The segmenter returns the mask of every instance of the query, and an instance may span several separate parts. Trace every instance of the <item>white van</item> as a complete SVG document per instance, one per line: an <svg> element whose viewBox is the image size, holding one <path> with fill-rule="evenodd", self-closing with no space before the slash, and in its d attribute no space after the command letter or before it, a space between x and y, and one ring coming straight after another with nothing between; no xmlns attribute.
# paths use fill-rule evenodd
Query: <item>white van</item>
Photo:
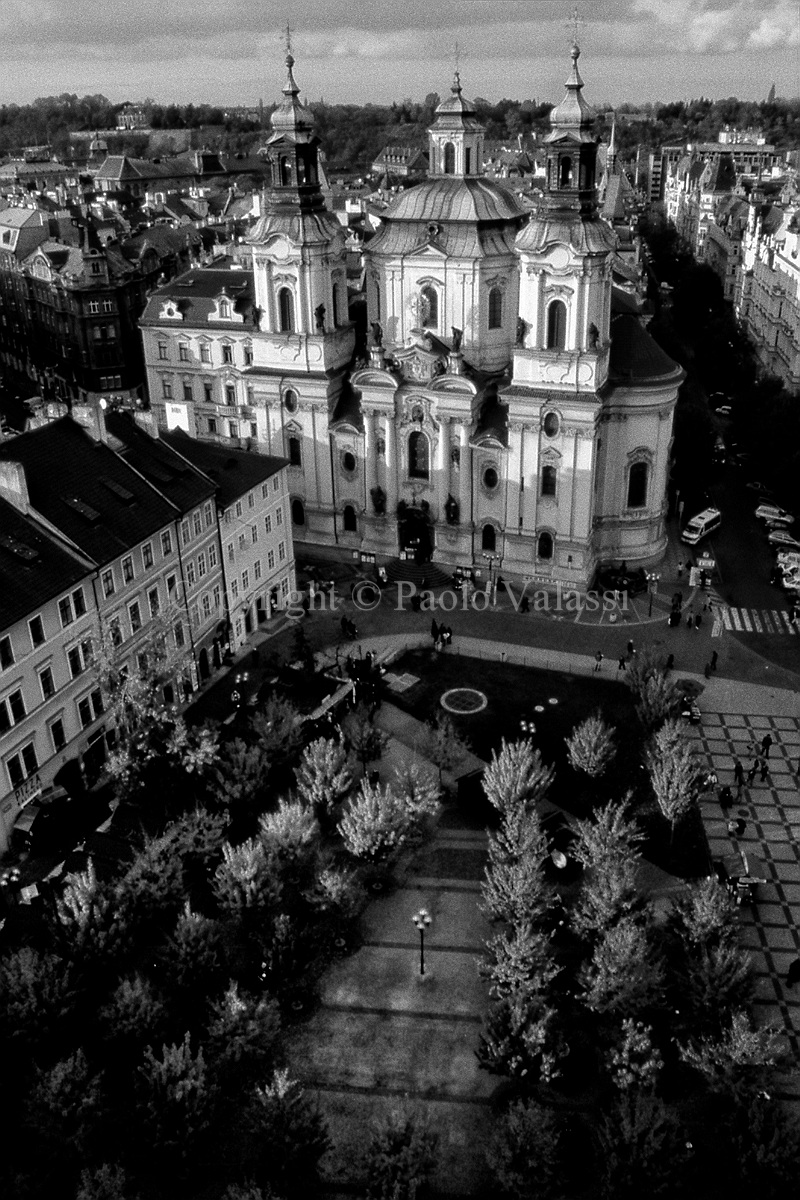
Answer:
<svg viewBox="0 0 800 1200"><path fill-rule="evenodd" d="M681 540L691 545L697 544L701 540L719 528L721 524L721 512L715 508L709 508L699 513L691 518L681 533Z"/></svg>

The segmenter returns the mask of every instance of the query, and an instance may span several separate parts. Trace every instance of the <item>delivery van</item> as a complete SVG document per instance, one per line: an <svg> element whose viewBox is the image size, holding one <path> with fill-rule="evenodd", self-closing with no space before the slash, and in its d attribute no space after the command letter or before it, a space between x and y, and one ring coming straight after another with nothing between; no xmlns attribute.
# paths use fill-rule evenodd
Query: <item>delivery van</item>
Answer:
<svg viewBox="0 0 800 1200"><path fill-rule="evenodd" d="M681 534L681 540L687 544L694 545L707 536L719 529L721 522L721 512L715 508L707 508L690 519Z"/></svg>

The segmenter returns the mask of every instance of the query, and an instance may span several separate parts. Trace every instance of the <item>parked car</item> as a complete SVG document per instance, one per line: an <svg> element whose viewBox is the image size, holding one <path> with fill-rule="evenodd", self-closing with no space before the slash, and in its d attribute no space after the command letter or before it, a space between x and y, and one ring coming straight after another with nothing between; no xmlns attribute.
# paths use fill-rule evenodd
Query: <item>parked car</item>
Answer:
<svg viewBox="0 0 800 1200"><path fill-rule="evenodd" d="M770 545L777 546L794 550L800 550L800 542L788 533L782 530L774 530L768 534L768 541Z"/></svg>
<svg viewBox="0 0 800 1200"><path fill-rule="evenodd" d="M724 404L716 408L715 411L718 416L725 417L727 418L731 416L732 410L730 405Z"/></svg>
<svg viewBox="0 0 800 1200"><path fill-rule="evenodd" d="M764 528L766 533L777 531L789 531L793 525L792 521L777 519L779 518L771 518L764 522Z"/></svg>
<svg viewBox="0 0 800 1200"><path fill-rule="evenodd" d="M775 558L776 563L779 567L800 566L800 552L791 550L784 550L778 549Z"/></svg>
<svg viewBox="0 0 800 1200"><path fill-rule="evenodd" d="M643 568L632 571L623 572L616 568L599 568L595 580L595 589L601 592L610 591L617 591L626 592L630 595L636 595L646 592L648 584L646 574Z"/></svg>
<svg viewBox="0 0 800 1200"><path fill-rule="evenodd" d="M777 505L766 503L760 503L755 511L756 518L762 521L780 521L791 525L795 519L793 514Z"/></svg>
<svg viewBox="0 0 800 1200"><path fill-rule="evenodd" d="M745 486L750 490L760 492L758 493L770 494L769 489L761 482L757 480L748 481Z"/></svg>

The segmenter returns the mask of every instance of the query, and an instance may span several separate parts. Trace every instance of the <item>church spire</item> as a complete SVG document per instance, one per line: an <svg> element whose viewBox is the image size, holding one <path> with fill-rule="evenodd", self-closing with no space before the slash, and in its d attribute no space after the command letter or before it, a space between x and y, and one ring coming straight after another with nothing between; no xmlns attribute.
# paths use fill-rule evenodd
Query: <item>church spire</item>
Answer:
<svg viewBox="0 0 800 1200"><path fill-rule="evenodd" d="M448 176L463 177L479 175L482 171L484 127L477 119L474 104L463 97L459 68L457 62L451 89L451 96L440 103L436 110L436 120L429 130L429 173L431 177Z"/></svg>
<svg viewBox="0 0 800 1200"><path fill-rule="evenodd" d="M319 140L314 131L314 118L312 113L301 104L299 97L300 90L293 74L295 60L291 50L290 32L287 28L286 79L282 91L284 98L272 114L270 120L273 131L264 149L270 163L272 187L269 202L271 207L288 206L306 211L322 208L324 202L319 183L318 154Z"/></svg>
<svg viewBox="0 0 800 1200"><path fill-rule="evenodd" d="M594 112L582 96L584 84L578 69L580 50L576 40L572 42L571 53L572 66L570 74L565 83L566 95L550 114L551 132L544 138L547 151L547 177L545 203L548 208L578 213L584 218L591 217L596 209L595 181L597 145L593 132Z"/></svg>

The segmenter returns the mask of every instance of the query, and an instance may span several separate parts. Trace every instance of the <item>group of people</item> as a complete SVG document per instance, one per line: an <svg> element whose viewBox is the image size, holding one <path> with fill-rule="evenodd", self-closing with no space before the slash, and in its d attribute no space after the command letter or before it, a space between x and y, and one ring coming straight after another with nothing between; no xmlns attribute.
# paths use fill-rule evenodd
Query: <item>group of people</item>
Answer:
<svg viewBox="0 0 800 1200"><path fill-rule="evenodd" d="M720 789L719 802L724 814L733 806L734 800L739 798L746 781L748 788L753 786L757 774L762 782L767 782L769 769L768 764L770 748L774 743L771 733L767 732L758 744L753 747L750 764L746 772L742 761L738 756L733 759L734 782L736 789L736 798L730 785L725 785Z"/></svg>
<svg viewBox="0 0 800 1200"><path fill-rule="evenodd" d="M435 650L440 652L446 649L450 645L452 638L452 628L443 624L437 624L436 620L432 618L431 629L431 636Z"/></svg>

